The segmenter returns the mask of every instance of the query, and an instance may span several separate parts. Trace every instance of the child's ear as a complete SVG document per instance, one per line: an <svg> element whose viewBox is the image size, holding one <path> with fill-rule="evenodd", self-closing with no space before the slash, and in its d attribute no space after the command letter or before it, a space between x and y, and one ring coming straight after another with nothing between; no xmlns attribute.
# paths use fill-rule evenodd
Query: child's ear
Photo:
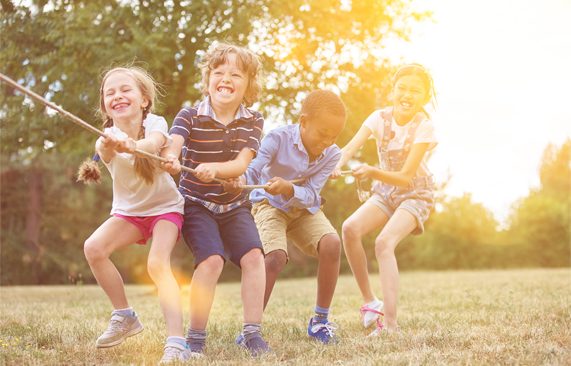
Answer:
<svg viewBox="0 0 571 366"><path fill-rule="evenodd" d="M299 118L299 121L300 125L301 125L305 127L305 125L307 122L307 115L305 114L301 114Z"/></svg>
<svg viewBox="0 0 571 366"><path fill-rule="evenodd" d="M143 98L143 101L141 105L142 107L142 109L146 109L149 104L149 102L147 98Z"/></svg>

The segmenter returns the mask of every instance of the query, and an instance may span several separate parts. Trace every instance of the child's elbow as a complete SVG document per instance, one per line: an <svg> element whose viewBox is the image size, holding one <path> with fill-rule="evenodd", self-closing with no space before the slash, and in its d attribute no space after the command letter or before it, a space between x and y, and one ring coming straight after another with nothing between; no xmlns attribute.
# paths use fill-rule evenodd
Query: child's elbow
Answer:
<svg viewBox="0 0 571 366"><path fill-rule="evenodd" d="M401 178L399 183L400 183L399 185L404 187L409 186L413 183L414 177L414 173L406 172L405 171Z"/></svg>

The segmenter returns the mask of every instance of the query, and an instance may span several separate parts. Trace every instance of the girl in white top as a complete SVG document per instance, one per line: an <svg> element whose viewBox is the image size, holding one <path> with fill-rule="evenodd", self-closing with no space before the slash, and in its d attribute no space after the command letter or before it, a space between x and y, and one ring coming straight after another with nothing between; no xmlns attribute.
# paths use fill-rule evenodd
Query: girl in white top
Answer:
<svg viewBox="0 0 571 366"><path fill-rule="evenodd" d="M409 64L398 69L393 79L391 95L391 106L374 112L367 118L357 133L342 150L343 154L333 177L339 176L341 166L346 164L371 135L376 139L379 159L379 168L365 164L353 169L353 176L358 180L371 179L375 181L370 198L343 223L342 231L345 253L365 303L361 308L364 326L368 327L376 322L378 326L371 335L380 335L382 330L397 331L397 306L399 275L394 250L401 240L411 233L420 234L424 229L424 224L434 204L434 183L426 165L427 152L435 147L437 142L434 132L434 127L423 107L431 100L433 92L433 83L430 74L419 64ZM381 229L375 241L375 252L379 265L380 277L384 303L375 296L370 285L367 267L367 260L361 239L369 233ZM381 321L381 314L385 319L385 325Z"/></svg>
<svg viewBox="0 0 571 366"><path fill-rule="evenodd" d="M137 67L113 68L104 75L100 91L100 112L104 119L105 135L96 141L96 151L113 178L113 193L112 216L99 227L85 242L84 249L85 255L95 277L109 298L114 308L109 326L96 342L97 347L109 347L119 344L126 338L142 331L143 327L136 314L128 304L122 278L109 257L114 251L134 243L145 244L152 236L152 244L148 259L148 272L158 288L159 299L166 323L168 336L161 362L184 361L190 357L183 334L182 317L179 288L170 266L170 256L179 235L183 220L184 200L179 192L173 179L169 174L157 168L151 160L134 156L133 152L137 149L156 154L169 143L168 127L164 118L150 114L155 103L156 87L154 81L146 71ZM90 161L80 168L79 180L86 182L97 181L100 173Z"/></svg>

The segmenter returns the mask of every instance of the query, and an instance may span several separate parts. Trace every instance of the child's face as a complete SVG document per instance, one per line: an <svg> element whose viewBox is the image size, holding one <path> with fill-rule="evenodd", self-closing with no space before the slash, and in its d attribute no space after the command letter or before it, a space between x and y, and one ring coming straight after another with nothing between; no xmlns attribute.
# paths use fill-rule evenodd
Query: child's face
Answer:
<svg viewBox="0 0 571 366"><path fill-rule="evenodd" d="M301 138L305 148L311 158L316 158L328 147L334 144L338 136L344 128L345 122L345 116L340 116L324 112L326 113L320 113L310 118L306 115L302 114L300 118L301 128Z"/></svg>
<svg viewBox="0 0 571 366"><path fill-rule="evenodd" d="M147 99L143 96L139 87L133 77L126 73L118 71L111 74L106 79L102 90L105 109L105 113L114 121L123 120L129 120L135 118L142 118L143 109L147 107L148 103Z"/></svg>
<svg viewBox="0 0 571 366"><path fill-rule="evenodd" d="M248 84L248 77L239 66L236 54L231 53L227 55L227 61L210 71L209 77L208 90L213 106L218 107L235 109L242 103Z"/></svg>
<svg viewBox="0 0 571 366"><path fill-rule="evenodd" d="M392 92L392 98L394 113L405 119L412 119L422 108L428 101L428 93L422 79L416 75L406 75L399 78L394 85Z"/></svg>

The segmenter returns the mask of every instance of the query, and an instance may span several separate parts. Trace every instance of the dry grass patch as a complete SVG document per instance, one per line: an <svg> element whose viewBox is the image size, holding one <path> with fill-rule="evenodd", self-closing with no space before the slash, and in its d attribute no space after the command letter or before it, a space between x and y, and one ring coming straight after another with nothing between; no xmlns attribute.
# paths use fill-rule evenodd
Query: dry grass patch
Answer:
<svg viewBox="0 0 571 366"><path fill-rule="evenodd" d="M219 284L209 326L207 358L191 362L197 365L272 364L299 365L454 364L496 364L571 365L571 269L532 270L488 271L409 272L402 273L399 321L403 332L375 339L366 338L367 331L360 326L358 310L361 303L353 278L341 276L334 301L332 318L339 326L340 344L333 346L324 346L308 340L305 327L314 307L316 283L314 279L283 280L278 282L264 320L264 335L275 352L254 361L233 343L241 327L240 286L236 283ZM111 349L99 350L94 347L95 340L106 327L111 308L101 289L95 286L52 286L48 287L1 287L0 363L9 365L40 364L156 364L161 356L166 332L154 289L150 286L128 286L128 296L146 328L144 332ZM190 290L185 285L183 295L187 305Z"/></svg>

